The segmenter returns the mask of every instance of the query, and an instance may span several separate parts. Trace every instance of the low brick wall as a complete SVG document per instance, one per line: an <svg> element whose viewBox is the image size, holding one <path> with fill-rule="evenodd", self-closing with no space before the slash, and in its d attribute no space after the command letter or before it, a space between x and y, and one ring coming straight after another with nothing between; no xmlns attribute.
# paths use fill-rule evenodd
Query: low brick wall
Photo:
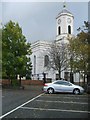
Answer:
<svg viewBox="0 0 90 120"><path fill-rule="evenodd" d="M43 85L43 81L37 80L22 80L21 83L23 85Z"/></svg>
<svg viewBox="0 0 90 120"><path fill-rule="evenodd" d="M24 85L43 85L43 81L37 80L21 80L21 84ZM9 85L10 84L10 80L0 80L0 83L3 85Z"/></svg>
<svg viewBox="0 0 90 120"><path fill-rule="evenodd" d="M10 84L10 80L0 80L0 82L3 86L3 84L8 85Z"/></svg>

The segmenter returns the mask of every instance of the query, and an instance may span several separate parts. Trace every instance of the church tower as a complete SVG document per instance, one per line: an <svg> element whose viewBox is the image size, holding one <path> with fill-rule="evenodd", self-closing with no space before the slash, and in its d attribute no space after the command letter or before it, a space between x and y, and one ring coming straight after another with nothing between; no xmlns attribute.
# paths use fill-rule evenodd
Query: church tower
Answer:
<svg viewBox="0 0 90 120"><path fill-rule="evenodd" d="M31 44L32 53L31 57L32 65L33 66L32 69L32 79L35 80L43 80L43 73L47 74L46 75L47 80L52 80L52 81L57 79L58 77L58 71L52 69L48 69L47 67L49 62L50 57L48 53L49 53L48 50L49 50L51 45L52 45L52 42L61 43L67 43L68 41L67 39L68 35L71 36L73 35L73 25L74 17L71 12L70 12L66 9L66 5L64 4L63 3L63 8L61 12L57 15L56 19L56 23L57 33L55 41L53 40L54 41L38 40L36 41ZM67 70L63 71L62 70L61 77L64 78L66 77L64 76L68 76L68 70L66 71Z"/></svg>
<svg viewBox="0 0 90 120"><path fill-rule="evenodd" d="M72 36L73 34L73 22L74 18L73 14L66 9L66 6L64 2L63 6L63 10L57 15L56 20L57 33L56 37L56 41L62 41L64 39L65 41L65 37L66 39L68 35Z"/></svg>

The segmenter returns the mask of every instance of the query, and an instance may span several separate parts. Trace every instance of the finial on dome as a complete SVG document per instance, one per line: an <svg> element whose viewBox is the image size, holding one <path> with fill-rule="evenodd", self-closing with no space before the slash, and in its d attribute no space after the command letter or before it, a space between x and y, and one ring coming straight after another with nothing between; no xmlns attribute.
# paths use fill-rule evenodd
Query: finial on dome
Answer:
<svg viewBox="0 0 90 120"><path fill-rule="evenodd" d="M63 8L66 8L66 2L64 0L63 4Z"/></svg>

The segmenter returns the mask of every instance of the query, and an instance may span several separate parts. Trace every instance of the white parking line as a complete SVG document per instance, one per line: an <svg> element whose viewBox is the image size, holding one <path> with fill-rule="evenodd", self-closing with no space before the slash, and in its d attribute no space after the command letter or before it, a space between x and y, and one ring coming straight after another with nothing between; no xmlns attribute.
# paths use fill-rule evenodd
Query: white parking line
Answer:
<svg viewBox="0 0 90 120"><path fill-rule="evenodd" d="M0 115L0 119L1 119L6 116L12 113L25 105L31 102L44 94L45 93L43 93L39 95L26 102L12 110L1 116Z"/></svg>
<svg viewBox="0 0 90 120"><path fill-rule="evenodd" d="M45 97L46 98L50 97L49 98L51 97L56 99L60 98L58 99L62 98L63 100L63 98L70 99L79 99L80 101L80 99L84 99L88 100L88 97L84 98L83 97L81 98L79 96L79 98L76 96L77 97L70 96L72 97L68 96L69 97L62 96L58 97L54 96L42 96L44 98Z"/></svg>
<svg viewBox="0 0 90 120"><path fill-rule="evenodd" d="M83 111L73 110L69 110L57 109L50 109L38 108L25 107L20 107L23 109L34 110L38 110L51 111L55 111L68 112L73 112L86 113L90 113L90 111Z"/></svg>
<svg viewBox="0 0 90 120"><path fill-rule="evenodd" d="M83 102L77 102L69 101L71 102L59 101L49 101L41 100L37 100L35 101L43 102L47 102L60 103L68 103L72 104L70 103L77 104L87 104L89 103Z"/></svg>

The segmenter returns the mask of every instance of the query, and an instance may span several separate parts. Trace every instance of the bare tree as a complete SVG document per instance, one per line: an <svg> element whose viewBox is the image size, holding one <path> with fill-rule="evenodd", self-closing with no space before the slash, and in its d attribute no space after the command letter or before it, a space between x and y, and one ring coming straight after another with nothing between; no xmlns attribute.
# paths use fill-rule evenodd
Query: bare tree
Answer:
<svg viewBox="0 0 90 120"><path fill-rule="evenodd" d="M50 47L49 54L50 60L49 58L49 63L48 67L50 68L54 68L52 69L57 70L59 75L59 79L61 79L61 72L65 70L67 68L68 62L67 53L67 49L66 44L59 43L53 42Z"/></svg>

